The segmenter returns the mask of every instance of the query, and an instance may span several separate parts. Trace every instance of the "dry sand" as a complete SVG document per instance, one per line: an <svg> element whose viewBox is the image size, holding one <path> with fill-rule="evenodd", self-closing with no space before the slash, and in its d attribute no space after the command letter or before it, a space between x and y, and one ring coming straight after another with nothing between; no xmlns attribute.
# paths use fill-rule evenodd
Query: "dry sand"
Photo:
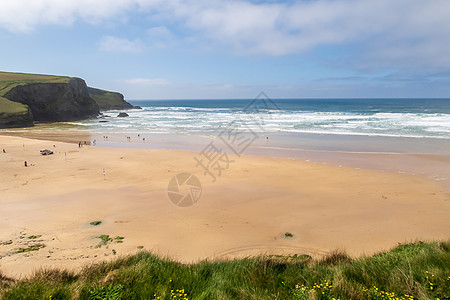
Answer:
<svg viewBox="0 0 450 300"><path fill-rule="evenodd" d="M439 183L429 179L410 175L349 168L284 159L263 157L231 157L235 160L214 184L196 165L194 159L199 153L185 151L103 148L37 140L15 137L0 136L0 151L5 147L7 154L0 153L0 270L10 276L25 276L37 268L55 266L78 270L82 266L118 256L136 253L141 248L185 262L191 262L206 259L237 257L256 254L307 254L319 256L336 249L344 249L352 256L367 255L391 248L401 242L419 240L448 239L450 235L450 195ZM182 171L197 174L203 185L203 195L195 205L187 208L179 208L169 201L166 189L171 178ZM101 240L95 237L105 234L112 237L124 236L123 243L110 243L106 246L96 247ZM20 248L25 248L35 244L45 244L46 248L26 253L14 253ZM55 150L55 155L41 156L38 151L45 148ZM88 223L101 219L102 225L93 226ZM293 233L293 238L285 238L285 232ZM24 167L24 160L33 166ZM27 238L33 235L38 236L34 239Z"/></svg>

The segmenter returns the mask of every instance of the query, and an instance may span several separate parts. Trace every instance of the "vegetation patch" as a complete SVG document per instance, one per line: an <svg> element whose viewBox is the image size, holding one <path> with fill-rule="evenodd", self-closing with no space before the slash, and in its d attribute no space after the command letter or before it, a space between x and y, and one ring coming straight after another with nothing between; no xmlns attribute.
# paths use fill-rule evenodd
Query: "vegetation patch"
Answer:
<svg viewBox="0 0 450 300"><path fill-rule="evenodd" d="M43 235L32 235L27 237L29 238L27 239L36 239L41 237Z"/></svg>
<svg viewBox="0 0 450 300"><path fill-rule="evenodd" d="M95 247L97 248L101 248L99 247L105 246L111 243L123 243L123 240L126 238L121 236L117 236L114 238L112 238L108 235L102 235L95 237L101 239L100 243Z"/></svg>
<svg viewBox="0 0 450 300"><path fill-rule="evenodd" d="M101 222L103 221L94 221L89 223L91 224L89 225L97 226L103 223Z"/></svg>
<svg viewBox="0 0 450 300"><path fill-rule="evenodd" d="M101 240L100 243L95 247L100 248L102 246L106 245L113 240L109 235L101 235L96 237Z"/></svg>
<svg viewBox="0 0 450 300"><path fill-rule="evenodd" d="M126 237L118 236L114 238L115 243L123 243L123 241L125 238Z"/></svg>
<svg viewBox="0 0 450 300"><path fill-rule="evenodd" d="M316 260L306 255L288 256L261 256L222 261L204 261L193 264L183 264L142 251L132 256L118 258L114 260L86 267L76 275L61 276L62 271L51 270L46 273L15 281L7 285L0 285L0 299L179 299L251 299L255 300L284 299L304 299L313 300L352 299L356 300L395 299L405 300L418 299L450 299L450 241L446 242L416 243L402 245L390 251L380 253L371 257L351 258L344 254L332 253L327 257ZM105 235L103 240L110 242L110 237Z"/></svg>
<svg viewBox="0 0 450 300"><path fill-rule="evenodd" d="M109 284L111 285L97 287L89 290L89 299L97 299L118 300L122 299L121 294L122 296L123 286L121 285L117 285Z"/></svg>
<svg viewBox="0 0 450 300"><path fill-rule="evenodd" d="M32 245L26 248L20 248L15 252L18 253L24 253L28 252L37 251L40 249L44 248L47 246L44 244L34 244L36 245Z"/></svg>

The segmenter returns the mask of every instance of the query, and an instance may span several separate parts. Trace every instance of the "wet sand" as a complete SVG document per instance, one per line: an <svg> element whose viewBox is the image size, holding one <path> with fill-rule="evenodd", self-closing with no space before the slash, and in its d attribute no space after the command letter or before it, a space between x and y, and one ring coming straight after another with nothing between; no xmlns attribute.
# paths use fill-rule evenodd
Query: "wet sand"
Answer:
<svg viewBox="0 0 450 300"><path fill-rule="evenodd" d="M258 254L306 254L320 256L336 249L342 249L354 256L367 255L393 247L402 242L421 240L448 239L450 235L450 193L439 181L421 176L308 162L293 159L249 156L229 156L232 161L215 183L196 164L194 157L198 157L198 152L176 150L107 148L88 146L80 148L75 144L4 136L0 136L0 151L5 147L6 153L0 153L0 270L9 276L25 276L37 268L52 266L78 269L85 265L137 252L141 248L185 262L193 262L203 259L226 258ZM173 176L183 172L195 174L201 181L203 187L201 199L194 205L183 209L175 205L168 199L167 186ZM99 247L100 235L124 238L122 244L118 238ZM46 245L41 250L23 253L16 253L19 248L27 248L34 245ZM41 156L38 151L46 147L56 152L50 156ZM103 223L95 227L88 223L100 219ZM288 231L294 237L284 237ZM25 159L30 166L24 167Z"/></svg>

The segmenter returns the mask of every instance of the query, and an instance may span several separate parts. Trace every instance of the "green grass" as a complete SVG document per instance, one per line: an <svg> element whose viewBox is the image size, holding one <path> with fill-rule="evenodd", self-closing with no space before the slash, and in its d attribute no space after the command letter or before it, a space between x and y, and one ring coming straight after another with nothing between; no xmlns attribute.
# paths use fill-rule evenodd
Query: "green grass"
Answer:
<svg viewBox="0 0 450 300"><path fill-rule="evenodd" d="M26 248L20 248L15 252L18 253L24 253L33 251L37 251L41 249L46 247L46 245L42 244L34 244L36 245L32 245Z"/></svg>
<svg viewBox="0 0 450 300"><path fill-rule="evenodd" d="M119 107L123 106L124 101L122 95L118 93L114 92L106 91L94 88L88 88L89 95L97 104L101 110L106 110L110 109L115 106Z"/></svg>
<svg viewBox="0 0 450 300"><path fill-rule="evenodd" d="M28 111L28 106L21 103L11 101L5 98L0 96L0 118L9 117L7 116L16 115L23 115L27 113Z"/></svg>
<svg viewBox="0 0 450 300"><path fill-rule="evenodd" d="M94 221L89 223L91 224L89 225L97 226L103 223L101 222L103 221Z"/></svg>
<svg viewBox="0 0 450 300"><path fill-rule="evenodd" d="M41 237L43 235L32 235L27 237L29 238L27 239L36 239Z"/></svg>
<svg viewBox="0 0 450 300"><path fill-rule="evenodd" d="M97 248L102 247L100 246L106 245L114 240L108 235L101 235L96 237L101 240L100 242L97 246Z"/></svg>
<svg viewBox="0 0 450 300"><path fill-rule="evenodd" d="M0 72L0 96L4 95L13 88L20 85L25 85L33 83L68 83L72 77L62 76L45 75L37 74L15 73L5 72Z"/></svg>
<svg viewBox="0 0 450 300"><path fill-rule="evenodd" d="M87 267L78 273L74 273L60 270L43 270L26 279L12 281L0 274L0 299L85 299L256 299L395 299L450 299L450 241L426 243L420 242L402 245L390 251L367 257L352 259L343 253L336 252L320 260L314 260L305 255L287 257L283 256L263 256L225 261L205 261L194 264L183 264L159 257L147 252L140 252L135 255Z"/></svg>
<svg viewBox="0 0 450 300"><path fill-rule="evenodd" d="M102 235L95 237L98 238L101 240L97 246L95 247L97 248L101 248L99 247L105 246L109 244L114 242L115 243L123 243L123 241L125 238L126 237L119 236L112 238L108 235Z"/></svg>
<svg viewBox="0 0 450 300"><path fill-rule="evenodd" d="M25 115L28 111L28 106L23 104L11 101L3 97L4 95L12 89L17 86L25 85L33 83L68 83L71 79L70 77L45 75L20 73L0 72L0 118L4 118L17 115Z"/></svg>

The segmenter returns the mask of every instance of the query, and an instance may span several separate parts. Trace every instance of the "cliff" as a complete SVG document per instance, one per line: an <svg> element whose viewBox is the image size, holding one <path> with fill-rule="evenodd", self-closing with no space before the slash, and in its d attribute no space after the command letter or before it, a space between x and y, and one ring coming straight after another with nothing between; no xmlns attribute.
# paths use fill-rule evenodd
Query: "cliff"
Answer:
<svg viewBox="0 0 450 300"><path fill-rule="evenodd" d="M99 89L88 87L88 92L90 96L97 104L100 110L124 109L132 109L134 106L124 100L124 96L120 93L107 91Z"/></svg>
<svg viewBox="0 0 450 300"><path fill-rule="evenodd" d="M98 107L93 99L89 95L86 84L82 79L76 78L71 78L68 83L34 83L22 86L18 86L13 88L3 96L9 100L27 105L31 110L34 121L47 122L70 121L84 119L97 116L100 113Z"/></svg>
<svg viewBox="0 0 450 300"><path fill-rule="evenodd" d="M117 109L129 109L134 107L125 101L122 94L90 88L86 85L85 81L80 78L57 76L0 72L0 128L19 127L33 126L33 122L55 122L80 120L94 117L98 115L100 110Z"/></svg>

